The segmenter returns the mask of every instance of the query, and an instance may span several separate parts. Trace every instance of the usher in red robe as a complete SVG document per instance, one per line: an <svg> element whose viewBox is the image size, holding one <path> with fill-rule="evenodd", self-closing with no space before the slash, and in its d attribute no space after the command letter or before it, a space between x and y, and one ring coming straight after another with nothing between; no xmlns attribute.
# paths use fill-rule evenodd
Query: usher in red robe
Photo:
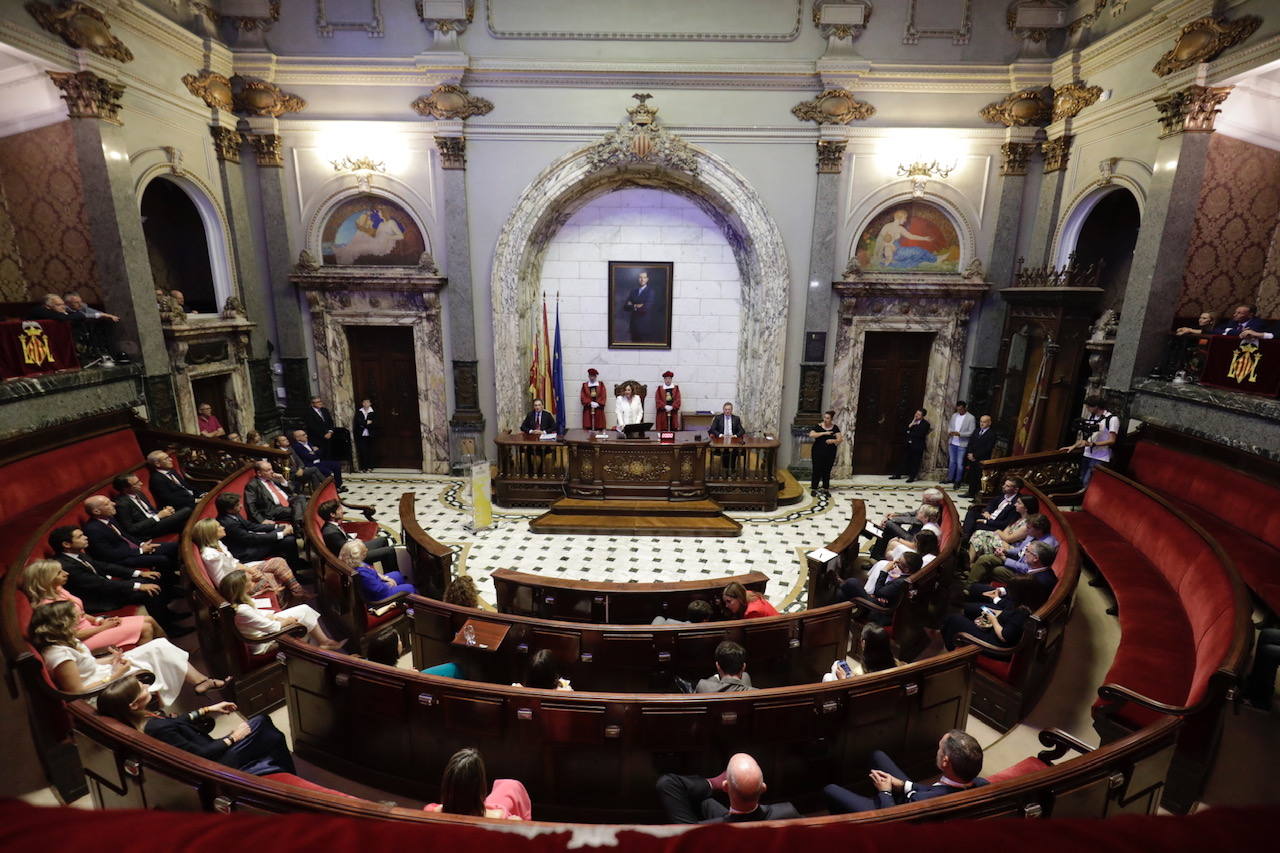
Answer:
<svg viewBox="0 0 1280 853"><path fill-rule="evenodd" d="M680 417L681 397L678 384L668 389L664 386L659 385L656 390L655 397L656 416L655 423L655 428L660 431L675 431L680 429ZM670 405L674 408L669 414L665 409L665 405Z"/></svg>
<svg viewBox="0 0 1280 853"><path fill-rule="evenodd" d="M592 390L587 381L582 383L580 394L580 401L583 407L582 429L591 429L602 430L606 428L606 413L607 393L605 387L605 383L598 381ZM589 404L594 401L590 393L593 389L597 393L594 402L599 403L599 408L593 410Z"/></svg>

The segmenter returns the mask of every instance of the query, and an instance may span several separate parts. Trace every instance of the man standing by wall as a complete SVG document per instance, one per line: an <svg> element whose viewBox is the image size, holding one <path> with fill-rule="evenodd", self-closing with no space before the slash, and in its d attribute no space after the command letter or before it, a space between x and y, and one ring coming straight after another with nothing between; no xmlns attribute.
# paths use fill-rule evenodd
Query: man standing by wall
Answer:
<svg viewBox="0 0 1280 853"><path fill-rule="evenodd" d="M976 429L976 424L973 415L967 412L967 404L963 399L956 403L954 412L950 419L948 431L949 440L948 444L949 462L945 482L952 483L956 489L961 487L963 480L965 457L970 438Z"/></svg>

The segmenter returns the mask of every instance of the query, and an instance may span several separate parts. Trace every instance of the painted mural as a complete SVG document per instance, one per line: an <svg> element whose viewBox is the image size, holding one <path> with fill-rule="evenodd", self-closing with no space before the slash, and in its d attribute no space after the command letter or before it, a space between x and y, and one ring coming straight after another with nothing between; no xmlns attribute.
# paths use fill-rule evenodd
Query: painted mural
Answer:
<svg viewBox="0 0 1280 853"><path fill-rule="evenodd" d="M957 233L949 218L938 206L925 201L913 200L888 206L875 216L865 228L856 245L856 257L859 265L864 271L883 272L956 272L959 266L960 248Z"/></svg>
<svg viewBox="0 0 1280 853"><path fill-rule="evenodd" d="M343 201L331 211L321 234L323 263L329 265L416 266L426 248L423 234L413 218L402 206L388 199L370 194L363 194Z"/></svg>

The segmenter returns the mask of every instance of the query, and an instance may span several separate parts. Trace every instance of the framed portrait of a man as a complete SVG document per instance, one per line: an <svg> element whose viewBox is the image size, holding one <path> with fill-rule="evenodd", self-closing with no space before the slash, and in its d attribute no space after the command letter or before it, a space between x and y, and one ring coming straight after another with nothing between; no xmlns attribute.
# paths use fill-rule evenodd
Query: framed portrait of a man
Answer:
<svg viewBox="0 0 1280 853"><path fill-rule="evenodd" d="M609 309L608 344L609 349L670 349L672 336L672 262L643 262L609 261L608 301Z"/></svg>

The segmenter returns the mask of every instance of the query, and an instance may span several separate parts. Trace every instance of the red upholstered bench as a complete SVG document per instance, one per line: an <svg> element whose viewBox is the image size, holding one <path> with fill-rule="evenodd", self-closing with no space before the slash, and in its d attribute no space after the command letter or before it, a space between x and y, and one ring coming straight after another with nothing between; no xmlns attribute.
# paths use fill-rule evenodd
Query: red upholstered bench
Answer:
<svg viewBox="0 0 1280 853"><path fill-rule="evenodd" d="M264 775L262 778L299 788L315 791L352 799L361 799L343 792L317 784L294 774L281 772Z"/></svg>
<svg viewBox="0 0 1280 853"><path fill-rule="evenodd" d="M1280 488L1223 463L1152 441L1140 440L1135 446L1127 469L1131 477L1159 494L1196 521L1223 547L1246 584L1273 613L1280 613Z"/></svg>

